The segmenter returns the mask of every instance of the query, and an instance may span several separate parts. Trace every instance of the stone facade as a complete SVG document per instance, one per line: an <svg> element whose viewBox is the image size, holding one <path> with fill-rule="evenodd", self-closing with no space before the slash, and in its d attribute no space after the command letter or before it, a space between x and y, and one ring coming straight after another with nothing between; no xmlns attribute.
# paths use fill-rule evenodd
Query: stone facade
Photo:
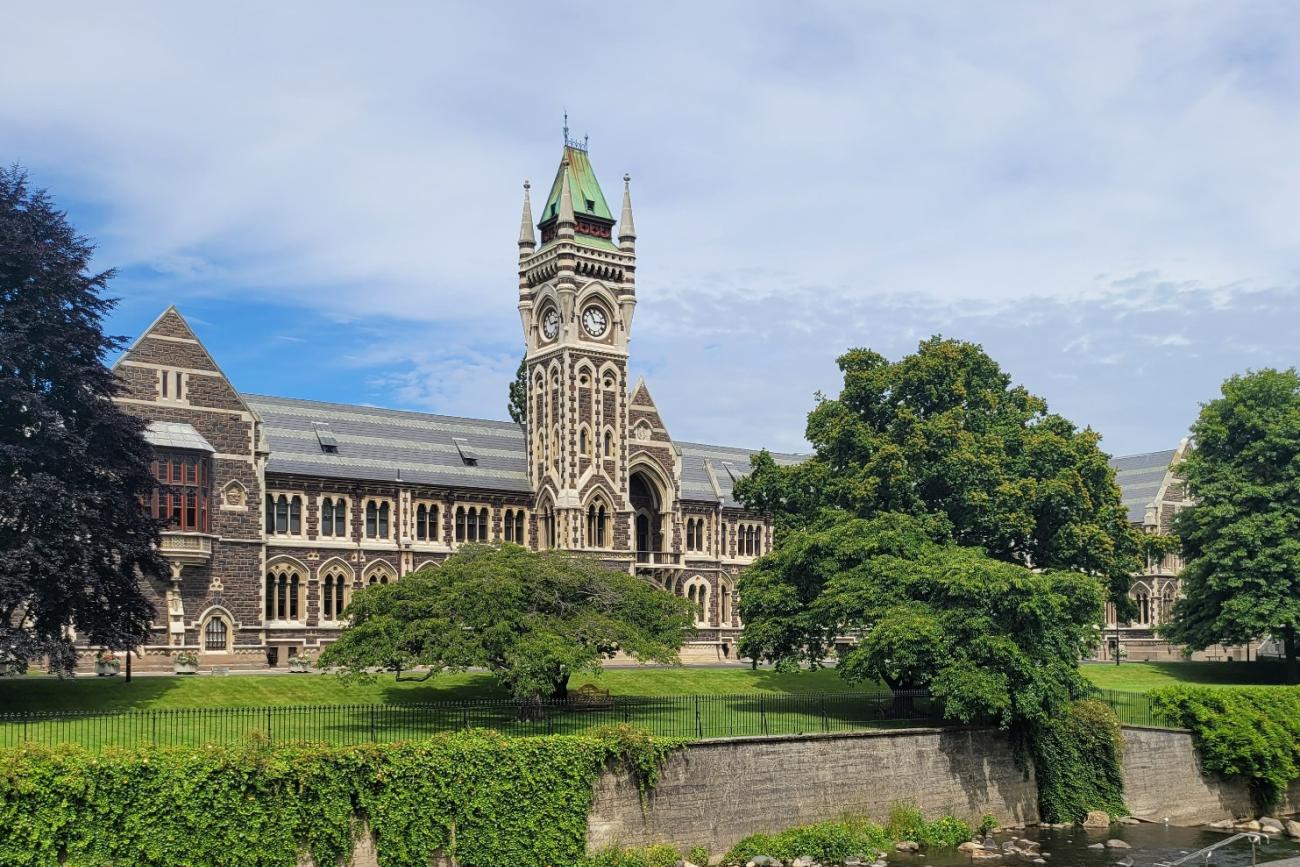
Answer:
<svg viewBox="0 0 1300 867"><path fill-rule="evenodd" d="M1174 603L1182 593L1181 575L1183 560L1179 553L1171 553L1150 562L1134 577L1129 594L1137 609L1136 617L1131 621L1117 622L1115 607L1107 603L1103 642L1097 653L1097 659L1114 661L1117 651L1123 659L1135 661L1174 661L1186 658L1201 660L1248 660L1258 652L1257 645L1235 646L1217 645L1186 655L1183 647L1158 637L1158 627L1172 617ZM1111 461L1132 526L1146 534L1167 534L1171 532L1175 515L1193 502L1176 470L1188 447L1188 440L1183 440L1176 449L1116 458Z"/></svg>
<svg viewBox="0 0 1300 867"><path fill-rule="evenodd" d="M149 506L174 522L162 545L173 566L169 582L146 588L159 613L143 661L162 667L180 649L198 650L206 666L255 667L282 665L289 654L314 654L344 627L339 613L351 592L372 583L390 581L444 559L469 541L507 542L586 553L696 602L698 634L682 655L694 661L732 658L740 627L734 588L741 569L771 548L771 523L734 501L731 485L748 470L751 450L675 442L644 381L629 383L628 360L636 290L636 237L626 176L620 220L609 212L584 146L568 141L542 219L534 227L527 185L519 241L519 304L528 371L527 425L243 394L231 383L176 308L167 308L117 361L121 406L149 421L164 495Z"/></svg>

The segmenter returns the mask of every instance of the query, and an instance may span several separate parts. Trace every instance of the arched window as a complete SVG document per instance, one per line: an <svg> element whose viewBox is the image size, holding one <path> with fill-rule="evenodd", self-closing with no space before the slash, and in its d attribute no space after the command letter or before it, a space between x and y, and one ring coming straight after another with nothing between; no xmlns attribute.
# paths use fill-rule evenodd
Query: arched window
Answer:
<svg viewBox="0 0 1300 867"><path fill-rule="evenodd" d="M613 456L613 441L612 432L607 430L604 434L603 455L608 458Z"/></svg>
<svg viewBox="0 0 1300 867"><path fill-rule="evenodd" d="M368 538L376 538L378 531L378 507L377 503L373 501L368 501L366 507L366 534Z"/></svg>
<svg viewBox="0 0 1300 867"><path fill-rule="evenodd" d="M466 512L464 506L459 506L456 511L456 542L464 542L466 539Z"/></svg>
<svg viewBox="0 0 1300 867"><path fill-rule="evenodd" d="M466 536L468 541L477 541L479 533L479 513L476 508L470 507L467 511L467 523Z"/></svg>
<svg viewBox="0 0 1300 867"><path fill-rule="evenodd" d="M342 571L331 571L325 575L321 582L322 604L322 620L333 621L340 619L347 603L347 579Z"/></svg>
<svg viewBox="0 0 1300 867"><path fill-rule="evenodd" d="M275 517L275 499L269 492L265 497L265 531L268 535L274 533L276 524Z"/></svg>
<svg viewBox="0 0 1300 867"><path fill-rule="evenodd" d="M278 497L276 502L275 523L274 533L283 534L288 533L289 519L289 515L288 498L283 494Z"/></svg>
<svg viewBox="0 0 1300 867"><path fill-rule="evenodd" d="M321 503L320 536L344 538L347 534L346 524L347 520L347 504L345 499L341 498L325 497Z"/></svg>
<svg viewBox="0 0 1300 867"><path fill-rule="evenodd" d="M415 534L418 541L434 542L438 540L438 514L439 510L437 504L426 504L422 503L417 506L415 517Z"/></svg>
<svg viewBox="0 0 1300 867"><path fill-rule="evenodd" d="M228 647L229 628L224 618L219 615L215 615L208 620L204 630L204 651L225 651Z"/></svg>
<svg viewBox="0 0 1300 867"><path fill-rule="evenodd" d="M302 597L302 588L306 580L295 566L285 563L277 563L269 568L266 577L264 608L265 619L269 621L299 621L303 612Z"/></svg>
<svg viewBox="0 0 1300 867"><path fill-rule="evenodd" d="M1137 607L1138 611L1137 616L1137 623L1143 625L1149 624L1151 611L1150 606L1150 596L1145 592L1139 592L1136 597Z"/></svg>
<svg viewBox="0 0 1300 867"><path fill-rule="evenodd" d="M289 510L289 531L291 535L301 535L302 502L301 497L297 496L290 497Z"/></svg>
<svg viewBox="0 0 1300 867"><path fill-rule="evenodd" d="M389 516L390 508L388 502L380 503L379 512L379 537L386 539L390 537L389 528Z"/></svg>
<svg viewBox="0 0 1300 867"><path fill-rule="evenodd" d="M586 428L582 428L579 433L579 446L580 454L584 455L584 456L589 454L590 444L588 432Z"/></svg>
<svg viewBox="0 0 1300 867"><path fill-rule="evenodd" d="M333 500L329 497L322 500L321 506L320 535L325 536L333 536L334 509Z"/></svg>
<svg viewBox="0 0 1300 867"><path fill-rule="evenodd" d="M367 586L382 585L387 585L391 580L395 580L395 575L389 565L382 561L377 561L366 574L366 582Z"/></svg>
<svg viewBox="0 0 1300 867"><path fill-rule="evenodd" d="M523 510L518 510L515 514L515 540L518 545L526 545L527 543L525 532L525 515Z"/></svg>
<svg viewBox="0 0 1300 867"><path fill-rule="evenodd" d="M725 626L730 626L732 622L732 592L729 586L722 582L719 587L719 617L720 625Z"/></svg>
<svg viewBox="0 0 1300 867"><path fill-rule="evenodd" d="M707 625L708 617L708 603L709 587L702 577L698 576L687 582L686 597L696 608L696 622L697 626Z"/></svg>

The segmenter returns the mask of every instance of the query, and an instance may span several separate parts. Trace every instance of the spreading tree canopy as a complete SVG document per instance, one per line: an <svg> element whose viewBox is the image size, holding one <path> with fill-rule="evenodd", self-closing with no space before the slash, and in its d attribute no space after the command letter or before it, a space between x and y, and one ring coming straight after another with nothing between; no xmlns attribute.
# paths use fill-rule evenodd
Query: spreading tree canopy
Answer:
<svg viewBox="0 0 1300 867"><path fill-rule="evenodd" d="M823 510L863 519L894 512L920 517L939 539L982 550L996 560L1042 569L1080 571L1104 580L1123 614L1131 609L1127 594L1131 577L1140 565L1139 535L1131 528L1098 435L1048 411L1045 401L1017 385L978 345L936 337L923 341L916 352L893 363L869 349L853 349L838 359L845 381L838 399L822 398L809 415L806 434L815 451L810 460L794 466L779 466L764 452L754 458L752 475L736 484L736 495L746 505L775 515L779 537L821 521Z"/></svg>
<svg viewBox="0 0 1300 867"><path fill-rule="evenodd" d="M511 419L516 423L522 425L526 424L527 418L527 369L526 356L521 359L515 377L511 382L508 389L508 411Z"/></svg>
<svg viewBox="0 0 1300 867"><path fill-rule="evenodd" d="M1267 369L1228 379L1222 386L1222 397L1205 404L1192 429L1194 447L1178 467L1195 504L1176 515L1175 529L1184 549L1183 596L1175 603L1173 620L1163 631L1174 640L1199 649L1215 643L1244 642L1272 634L1282 641L1289 680L1300 683L1297 636L1300 626L1300 377L1294 369L1283 371Z"/></svg>
<svg viewBox="0 0 1300 867"><path fill-rule="evenodd" d="M1077 661L1096 644L1104 597L1102 586L1094 577L1066 571L1037 571L992 558L975 549L934 541L934 521L890 512L869 520L828 514L812 526L790 533L782 546L753 565L741 579L740 609L747 626L739 649L747 656L775 661L779 667L816 666L833 652L836 637L852 636L855 640L839 659L838 671L849 682L886 683L894 690L927 689L943 702L948 717L968 721L987 718L1006 726L1039 724L1088 691Z"/></svg>
<svg viewBox="0 0 1300 867"><path fill-rule="evenodd" d="M356 593L345 612L351 624L322 654L319 663L356 674L376 668L403 669L430 665L430 672L486 667L518 698L565 697L571 675L596 669L618 650L639 661L675 662L683 640L691 634L694 606L623 571L607 569L595 560L559 551L532 552L516 545L466 546L440 566L430 566L393 584L371 586Z"/></svg>
<svg viewBox="0 0 1300 867"><path fill-rule="evenodd" d="M141 511L140 499L153 490L150 448L142 436L142 421L122 412L112 401L117 385L104 360L122 341L102 334L101 322L115 302L101 296L113 272L91 272L92 245L77 234L44 192L30 190L24 173L16 167L0 171L0 664L25 668L30 661L46 656L55 671L70 672L76 660L69 629L94 644L132 649L145 639L153 610L139 587L141 577L164 577L169 571L157 551L160 526Z"/></svg>

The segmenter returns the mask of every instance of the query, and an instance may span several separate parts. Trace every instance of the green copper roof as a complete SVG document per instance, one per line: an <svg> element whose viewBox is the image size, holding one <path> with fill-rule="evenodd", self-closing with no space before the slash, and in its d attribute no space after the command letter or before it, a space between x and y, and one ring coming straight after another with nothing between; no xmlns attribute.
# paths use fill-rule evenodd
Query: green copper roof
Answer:
<svg viewBox="0 0 1300 867"><path fill-rule="evenodd" d="M613 223L614 219L599 185L586 150L566 145L564 151L568 164L569 181L575 216L593 216ZM541 214L540 226L558 217L564 161L562 161Z"/></svg>

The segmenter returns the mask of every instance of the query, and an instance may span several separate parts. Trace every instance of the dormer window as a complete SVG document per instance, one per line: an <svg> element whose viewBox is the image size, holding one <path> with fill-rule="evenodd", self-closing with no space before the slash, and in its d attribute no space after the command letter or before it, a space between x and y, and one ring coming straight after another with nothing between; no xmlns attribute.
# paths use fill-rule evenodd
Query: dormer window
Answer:
<svg viewBox="0 0 1300 867"><path fill-rule="evenodd" d="M328 424L318 422L315 426L315 430L322 453L331 454L336 454L338 451L338 444L335 436Z"/></svg>
<svg viewBox="0 0 1300 867"><path fill-rule="evenodd" d="M590 199L585 199L587 211L595 211L595 201Z"/></svg>
<svg viewBox="0 0 1300 867"><path fill-rule="evenodd" d="M479 457L477 453L465 438L453 438L453 441L457 448L463 463L465 466L474 467L478 466Z"/></svg>

